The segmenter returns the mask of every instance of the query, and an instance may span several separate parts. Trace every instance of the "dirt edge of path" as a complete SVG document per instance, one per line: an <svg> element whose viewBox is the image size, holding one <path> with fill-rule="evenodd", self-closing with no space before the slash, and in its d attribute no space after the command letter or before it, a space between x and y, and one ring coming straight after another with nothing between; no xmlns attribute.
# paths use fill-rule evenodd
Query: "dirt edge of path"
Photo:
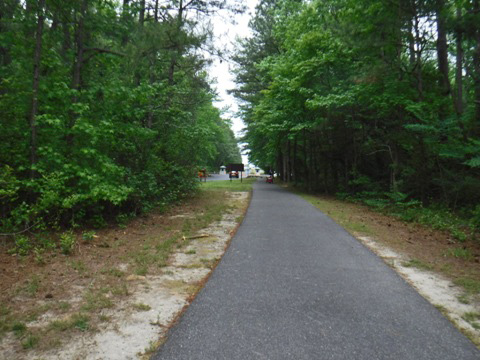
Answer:
<svg viewBox="0 0 480 360"><path fill-rule="evenodd" d="M459 244L449 234L417 224L406 223L396 218L376 212L363 205L355 204L335 199L331 197L300 194L305 199L340 225L365 246L378 256L416 290L423 297L433 305L480 349L480 296L478 287L480 286L480 243ZM466 259L454 254L457 249L468 248L472 255Z"/></svg>
<svg viewBox="0 0 480 360"><path fill-rule="evenodd" d="M40 360L53 359L112 360L121 359L148 359L164 341L168 331L175 323L204 285L222 257L245 215L251 198L251 192L225 192L225 201L228 205L222 205L225 210L222 216L205 223L206 226L194 232L188 231L191 225L185 226L185 221L182 229L187 231L185 236L176 245L165 265L157 271L150 271L144 275L138 274L131 263L115 263L109 270L123 282L125 294L120 296L110 293L95 292L92 304L104 302L115 305L93 310L91 314L83 312L72 315L74 305L62 316L48 310L32 322L27 323L28 329L45 328L43 335L52 337L49 332L53 331L61 340L61 346L39 347L28 350L19 350L15 332L7 333L0 343L0 359L36 359ZM189 213L193 210L198 211L198 206L191 209L187 207L183 212L164 215L175 223L180 220L197 221ZM81 326L88 326L88 321L82 320L85 315L91 319L101 317L103 321L92 323L93 327L85 331ZM89 285L78 287L81 295ZM139 245L149 243L147 238L139 241ZM33 300L42 298L43 293L39 293ZM162 246L162 241L151 246ZM134 227L135 231L140 234L140 230ZM96 279L89 276L88 281ZM158 225L165 227L165 223ZM69 329L62 330L62 326Z"/></svg>

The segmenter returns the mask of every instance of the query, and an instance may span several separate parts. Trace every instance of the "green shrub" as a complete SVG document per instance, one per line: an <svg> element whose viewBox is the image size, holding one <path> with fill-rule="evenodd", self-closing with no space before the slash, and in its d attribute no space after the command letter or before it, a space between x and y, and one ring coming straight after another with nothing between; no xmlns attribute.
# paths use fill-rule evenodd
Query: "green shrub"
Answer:
<svg viewBox="0 0 480 360"><path fill-rule="evenodd" d="M85 242L89 242L93 241L93 240L96 236L96 235L95 231L87 231L82 233L82 238Z"/></svg>
<svg viewBox="0 0 480 360"><path fill-rule="evenodd" d="M73 251L76 243L75 235L70 231L63 233L60 237L60 244L61 252L66 255L70 255Z"/></svg>
<svg viewBox="0 0 480 360"><path fill-rule="evenodd" d="M24 236L17 236L15 239L15 248L9 252L17 254L21 256L25 256L28 255L32 247L31 241L28 237Z"/></svg>

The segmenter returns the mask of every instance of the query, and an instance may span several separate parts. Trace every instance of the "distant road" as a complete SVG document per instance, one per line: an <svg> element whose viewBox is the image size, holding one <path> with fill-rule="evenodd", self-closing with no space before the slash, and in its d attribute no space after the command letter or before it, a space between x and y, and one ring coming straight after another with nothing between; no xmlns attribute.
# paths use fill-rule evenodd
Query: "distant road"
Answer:
<svg viewBox="0 0 480 360"><path fill-rule="evenodd" d="M207 178L207 182L210 181L225 180L229 180L229 175L227 174L225 175L213 174ZM247 177L246 176L244 173L243 178ZM234 180L238 180L235 178L231 179ZM237 179L240 180L240 177Z"/></svg>
<svg viewBox="0 0 480 360"><path fill-rule="evenodd" d="M315 360L329 359L342 360L480 360L480 351L439 312L379 258L328 217L301 198L274 185L259 181L254 186L252 201L247 214L224 257L205 286L177 324L170 332L166 342L153 359L208 360L220 359Z"/></svg>

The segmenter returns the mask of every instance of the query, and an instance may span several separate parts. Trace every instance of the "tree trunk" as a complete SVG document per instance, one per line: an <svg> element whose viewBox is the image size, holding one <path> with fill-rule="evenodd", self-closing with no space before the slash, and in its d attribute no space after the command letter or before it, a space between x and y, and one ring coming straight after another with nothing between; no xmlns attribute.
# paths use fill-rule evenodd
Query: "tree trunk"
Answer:
<svg viewBox="0 0 480 360"><path fill-rule="evenodd" d="M415 73L417 84L418 100L423 102L423 83L422 64L422 60L421 58L422 48L420 30L420 22L419 17L415 8L414 24L416 52L415 50L416 58Z"/></svg>
<svg viewBox="0 0 480 360"><path fill-rule="evenodd" d="M127 23L129 16L129 4L130 0L123 0L122 7L122 21L125 23ZM126 31L124 31L121 42L122 46L124 46L127 44L128 40L128 32Z"/></svg>
<svg viewBox="0 0 480 360"><path fill-rule="evenodd" d="M454 102L458 125L461 130L463 137L466 142L467 136L462 120L462 116L464 111L463 92L463 63L464 53L462 41L463 39L463 30L457 27L456 34L456 58L455 81L455 95ZM462 9L460 5L457 5L456 12L457 23L460 24L462 17Z"/></svg>
<svg viewBox="0 0 480 360"><path fill-rule="evenodd" d="M88 0L82 0L81 7L79 17L77 21L76 20L75 38L76 55L73 70L72 85L72 89L75 90L73 95L72 102L74 104L78 102L78 97L81 86L81 79L84 56L84 39L85 35L84 22L87 10ZM75 125L76 119L76 115L72 112L70 115L69 128L71 128ZM73 138L70 133L67 138L68 143L72 145Z"/></svg>
<svg viewBox="0 0 480 360"><path fill-rule="evenodd" d="M305 129L303 129L303 166L304 170L303 177L305 184L306 185L308 186L309 171L308 167L307 156L307 138Z"/></svg>
<svg viewBox="0 0 480 360"><path fill-rule="evenodd" d="M180 54L181 50L180 49L180 45L177 39L176 49L173 53L171 58L168 76L169 84L169 85L173 85L174 83L174 79L175 67L177 63L177 58ZM183 15L184 9L183 4L183 0L180 0L179 8L177 18L177 26L176 30L179 34L181 30L183 25Z"/></svg>
<svg viewBox="0 0 480 360"><path fill-rule="evenodd" d="M416 61L415 44L415 38L413 32L413 25L411 20L409 20L408 25L408 40L409 58L409 62L411 69L415 68Z"/></svg>
<svg viewBox="0 0 480 360"><path fill-rule="evenodd" d="M38 110L38 92L40 77L41 54L42 46L42 40L44 21L44 14L45 0L39 0L37 12L38 16L35 39L35 48L33 66L32 104L29 117L30 133L30 163L31 167L30 172L30 177L34 178L35 174L34 167L37 161L37 135L36 118Z"/></svg>
<svg viewBox="0 0 480 360"><path fill-rule="evenodd" d="M140 3L140 7L139 22L142 27L144 25L145 17L145 6L146 8L145 0L141 0Z"/></svg>
<svg viewBox="0 0 480 360"><path fill-rule="evenodd" d="M451 95L451 87L449 77L448 49L447 37L445 19L445 4L444 0L437 0L436 5L437 31L437 45L436 43L437 50L438 66L440 74L440 86L442 90L442 94L446 96Z"/></svg>
<svg viewBox="0 0 480 360"><path fill-rule="evenodd" d="M463 34L461 30L457 29L456 34L456 69L455 73L456 89L456 112L459 117L463 114L463 59L464 53L462 44ZM462 8L458 4L456 11L457 22L460 22L462 17Z"/></svg>
<svg viewBox="0 0 480 360"><path fill-rule="evenodd" d="M473 62L474 72L473 76L474 84L474 92L475 112L474 135L479 137L480 133L480 28L477 23L475 34L475 48L473 56ZM480 13L480 0L473 0L473 9L474 15L478 16Z"/></svg>
<svg viewBox="0 0 480 360"><path fill-rule="evenodd" d="M9 31L8 25L13 17L14 11L15 13L15 8L20 5L16 2L18 1L6 2L0 1L0 34L5 31ZM4 47L0 45L0 67L9 65L11 63L12 59L8 48ZM4 87L0 87L0 96L6 93L6 89ZM0 83L2 82L2 78L0 78Z"/></svg>
<svg viewBox="0 0 480 360"><path fill-rule="evenodd" d="M154 16L155 22L158 22L158 14L159 4L159 0L155 0L154 12Z"/></svg>
<svg viewBox="0 0 480 360"><path fill-rule="evenodd" d="M70 25L65 20L62 24L63 36L62 46L61 53L62 58L66 64L69 60L68 57L68 52L71 48L72 47L70 30Z"/></svg>

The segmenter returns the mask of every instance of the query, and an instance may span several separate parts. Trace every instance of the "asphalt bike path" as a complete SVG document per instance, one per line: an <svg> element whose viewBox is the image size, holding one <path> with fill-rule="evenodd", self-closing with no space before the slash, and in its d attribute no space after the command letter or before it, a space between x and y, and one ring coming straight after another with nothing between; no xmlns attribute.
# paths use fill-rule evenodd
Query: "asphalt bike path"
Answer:
<svg viewBox="0 0 480 360"><path fill-rule="evenodd" d="M252 201L244 220L223 258L207 283L177 324L170 331L166 342L154 356L154 360L179 359L311 359L372 360L376 359L447 360L480 359L480 351L429 303L379 258L328 217L301 198L275 185L258 182L254 185Z"/></svg>

